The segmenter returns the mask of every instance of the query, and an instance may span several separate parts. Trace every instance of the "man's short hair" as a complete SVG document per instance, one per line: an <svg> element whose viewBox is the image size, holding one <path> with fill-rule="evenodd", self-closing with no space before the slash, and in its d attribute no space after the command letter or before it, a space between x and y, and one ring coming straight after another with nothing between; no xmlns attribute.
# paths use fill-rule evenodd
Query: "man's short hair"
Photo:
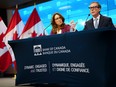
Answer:
<svg viewBox="0 0 116 87"><path fill-rule="evenodd" d="M97 3L99 8L101 9L101 4L100 6L99 2L92 2L90 5L93 3Z"/></svg>

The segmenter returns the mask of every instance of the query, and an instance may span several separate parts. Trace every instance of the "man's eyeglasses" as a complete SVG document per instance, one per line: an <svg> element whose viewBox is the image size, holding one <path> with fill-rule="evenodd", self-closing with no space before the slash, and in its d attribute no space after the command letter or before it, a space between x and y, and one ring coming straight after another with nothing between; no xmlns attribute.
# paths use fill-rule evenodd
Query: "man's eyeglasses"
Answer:
<svg viewBox="0 0 116 87"><path fill-rule="evenodd" d="M91 9L100 8L97 6L92 6L94 7L89 7L89 9Z"/></svg>

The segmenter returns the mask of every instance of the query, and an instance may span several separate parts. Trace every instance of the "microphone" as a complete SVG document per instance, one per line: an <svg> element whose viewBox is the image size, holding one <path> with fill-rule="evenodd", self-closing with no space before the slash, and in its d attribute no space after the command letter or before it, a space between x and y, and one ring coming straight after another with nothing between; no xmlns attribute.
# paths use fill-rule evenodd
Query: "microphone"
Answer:
<svg viewBox="0 0 116 87"><path fill-rule="evenodd" d="M85 22L87 22L88 19L90 15L89 13L88 15Z"/></svg>
<svg viewBox="0 0 116 87"><path fill-rule="evenodd" d="M89 13L85 21L85 24L83 25L86 25L86 23L90 15Z"/></svg>
<svg viewBox="0 0 116 87"><path fill-rule="evenodd" d="M43 30L43 34L45 37L46 33L45 35L45 31L51 24L51 23Z"/></svg>

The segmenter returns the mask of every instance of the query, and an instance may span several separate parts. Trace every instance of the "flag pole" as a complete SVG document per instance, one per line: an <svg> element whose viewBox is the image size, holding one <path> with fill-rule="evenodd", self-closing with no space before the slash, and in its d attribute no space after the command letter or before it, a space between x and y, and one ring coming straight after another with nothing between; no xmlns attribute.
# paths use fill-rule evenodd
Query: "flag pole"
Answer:
<svg viewBox="0 0 116 87"><path fill-rule="evenodd" d="M34 1L34 8L36 8L36 3Z"/></svg>
<svg viewBox="0 0 116 87"><path fill-rule="evenodd" d="M16 79L16 72L17 72L14 68L15 72L14 70L14 75L13 79ZM16 9L18 9L18 4L16 4Z"/></svg>
<svg viewBox="0 0 116 87"><path fill-rule="evenodd" d="M16 4L16 10L18 8L18 4Z"/></svg>

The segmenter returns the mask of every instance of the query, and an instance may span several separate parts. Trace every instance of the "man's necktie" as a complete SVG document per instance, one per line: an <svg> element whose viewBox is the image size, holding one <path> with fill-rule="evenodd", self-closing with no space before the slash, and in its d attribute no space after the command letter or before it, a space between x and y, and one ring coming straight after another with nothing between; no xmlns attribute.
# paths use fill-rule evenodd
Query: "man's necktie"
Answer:
<svg viewBox="0 0 116 87"><path fill-rule="evenodd" d="M98 27L98 22L97 21L98 19L97 18L93 21L95 21L95 25L94 26L96 30Z"/></svg>

